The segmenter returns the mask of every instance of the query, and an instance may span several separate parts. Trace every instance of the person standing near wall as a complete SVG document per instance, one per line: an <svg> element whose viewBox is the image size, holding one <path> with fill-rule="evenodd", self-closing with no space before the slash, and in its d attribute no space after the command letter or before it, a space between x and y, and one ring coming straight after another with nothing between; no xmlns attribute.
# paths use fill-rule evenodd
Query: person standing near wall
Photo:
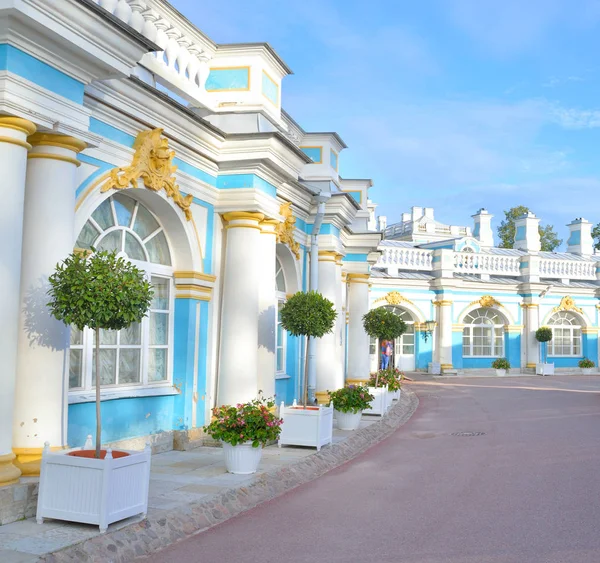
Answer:
<svg viewBox="0 0 600 563"><path fill-rule="evenodd" d="M381 345L381 369L387 369L389 365L390 358L392 354L393 350L393 345L391 341L387 340L382 340Z"/></svg>

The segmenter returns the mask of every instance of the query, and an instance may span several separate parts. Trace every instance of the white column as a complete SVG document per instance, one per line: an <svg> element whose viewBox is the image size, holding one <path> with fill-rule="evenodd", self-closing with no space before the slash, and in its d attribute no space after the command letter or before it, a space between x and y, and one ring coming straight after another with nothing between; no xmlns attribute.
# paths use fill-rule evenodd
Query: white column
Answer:
<svg viewBox="0 0 600 563"><path fill-rule="evenodd" d="M52 134L37 133L28 139L33 146L28 156L26 189L25 194L20 300L21 306L13 435L13 450L17 457L18 465L24 475L38 475L44 442L49 441L52 448L64 448L67 444L68 373L69 365L69 328L51 316L47 307L49 283L48 278L54 271L56 266L72 252L75 238L74 225L77 155L86 145L83 141L70 137Z"/></svg>
<svg viewBox="0 0 600 563"><path fill-rule="evenodd" d="M233 405L256 398L258 390L258 331L260 270L261 228L259 224L264 218L264 214L248 212L231 212L223 215L227 231L222 297L221 328L221 343L218 382L217 405Z"/></svg>
<svg viewBox="0 0 600 563"><path fill-rule="evenodd" d="M524 303L522 305L524 316L524 341L523 345L526 347L526 351L525 355L526 359L526 368L536 368L536 364L540 362L539 353L540 355L539 349L540 345L535 336L535 334L539 327L539 305L535 303Z"/></svg>
<svg viewBox="0 0 600 563"><path fill-rule="evenodd" d="M438 349L436 355L441 365L441 369L452 369L452 317L451 313L452 309L452 301L443 299L434 302L436 309L436 319L438 327Z"/></svg>
<svg viewBox="0 0 600 563"><path fill-rule="evenodd" d="M340 323L345 323L345 319L341 318L341 269L337 253L332 251L319 251L319 292L325 297L334 303L335 310L339 313L332 333L324 335L321 339L316 339L317 344L316 395L319 403L326 402L326 392L336 390L344 386L343 365L340 361L340 352L341 342Z"/></svg>
<svg viewBox="0 0 600 563"><path fill-rule="evenodd" d="M349 313L348 338L348 367L347 380L367 380L370 372L370 357L369 353L370 339L363 326L363 316L369 312L369 274L348 274L348 295Z"/></svg>
<svg viewBox="0 0 600 563"><path fill-rule="evenodd" d="M0 317L2 321L0 344L0 431L0 486L17 482L21 472L13 463L15 456L12 450L12 438L14 395L16 373L19 314L19 300L24 200L27 160L27 153L31 146L27 141L27 137L35 132L35 125L24 119L4 116L0 118L0 163L2 171L2 204L0 208Z"/></svg>
<svg viewBox="0 0 600 563"><path fill-rule="evenodd" d="M276 227L280 223L276 220L267 219L260 223L261 233L259 238L260 250L259 314L258 327L258 388L263 391L264 397L273 397L275 393L276 345L277 304L276 287Z"/></svg>

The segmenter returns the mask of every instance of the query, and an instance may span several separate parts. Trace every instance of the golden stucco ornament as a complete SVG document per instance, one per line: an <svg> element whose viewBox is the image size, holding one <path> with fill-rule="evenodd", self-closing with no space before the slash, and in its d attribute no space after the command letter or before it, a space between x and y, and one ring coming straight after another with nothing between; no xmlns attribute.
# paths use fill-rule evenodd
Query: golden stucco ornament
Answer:
<svg viewBox="0 0 600 563"><path fill-rule="evenodd" d="M171 163L176 153L168 148L168 139L162 136L164 130L159 128L139 133L133 146L135 153L131 165L114 169L110 172L110 177L100 191L105 192L111 189L122 190L130 187L137 188L140 178L146 188L156 192L164 189L168 197L172 198L175 204L181 208L188 220L192 220L191 205L193 199L192 195L183 196L180 192L174 174L177 167Z"/></svg>
<svg viewBox="0 0 600 563"><path fill-rule="evenodd" d="M490 295L484 295L478 300L471 303L471 305L478 304L483 308L487 308L500 307L502 306L500 302Z"/></svg>
<svg viewBox="0 0 600 563"><path fill-rule="evenodd" d="M277 242L287 245L298 261L300 258L300 244L295 240L294 236L296 219L293 215L291 207L291 202L281 204L279 212L284 218L284 221L277 226L276 235L277 233Z"/></svg>
<svg viewBox="0 0 600 563"><path fill-rule="evenodd" d="M564 296L561 300L559 306L553 308L552 312L567 311L573 311L583 315L583 310L576 306L574 299L570 296Z"/></svg>
<svg viewBox="0 0 600 563"><path fill-rule="evenodd" d="M396 291L388 292L384 297L378 299L373 303L386 302L390 305L400 305L403 303L407 303L413 305L411 301L405 297L400 293Z"/></svg>

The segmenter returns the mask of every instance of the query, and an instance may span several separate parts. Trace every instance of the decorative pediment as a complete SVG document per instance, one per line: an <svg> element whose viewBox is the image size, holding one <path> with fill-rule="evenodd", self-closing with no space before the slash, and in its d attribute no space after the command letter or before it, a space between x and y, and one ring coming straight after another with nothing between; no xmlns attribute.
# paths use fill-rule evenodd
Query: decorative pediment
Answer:
<svg viewBox="0 0 600 563"><path fill-rule="evenodd" d="M412 301L411 301L405 297L400 293L396 291L394 291L386 294L385 296L374 301L374 303L386 302L391 305L400 305L403 303L407 303L411 305L414 305Z"/></svg>
<svg viewBox="0 0 600 563"><path fill-rule="evenodd" d="M553 308L552 312L567 311L573 311L583 315L583 310L576 306L574 299L570 296L564 296L561 300L559 306Z"/></svg>
<svg viewBox="0 0 600 563"><path fill-rule="evenodd" d="M300 245L294 238L296 218L293 215L291 207L291 202L281 204L279 213L284 217L284 221L277 226L276 235L277 233L277 242L287 245L298 261L300 258Z"/></svg>
<svg viewBox="0 0 600 563"><path fill-rule="evenodd" d="M168 139L162 136L164 129L159 128L152 130L139 132L133 147L135 151L131 165L114 169L110 172L110 177L100 191L105 192L112 189L120 190L130 188L138 188L140 178L146 188L156 192L164 189L168 197L172 198L174 203L181 208L188 220L192 219L191 206L193 195L181 196L174 174L177 167L171 163L176 153L168 148Z"/></svg>
<svg viewBox="0 0 600 563"><path fill-rule="evenodd" d="M470 305L474 305L479 304L483 308L487 308L500 307L503 305L490 295L483 295L479 300L473 301Z"/></svg>

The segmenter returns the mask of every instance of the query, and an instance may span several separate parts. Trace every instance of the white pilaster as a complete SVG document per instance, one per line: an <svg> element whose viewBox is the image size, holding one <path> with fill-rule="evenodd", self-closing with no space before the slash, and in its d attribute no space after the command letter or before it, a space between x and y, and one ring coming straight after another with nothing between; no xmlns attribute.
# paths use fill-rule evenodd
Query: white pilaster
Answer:
<svg viewBox="0 0 600 563"><path fill-rule="evenodd" d="M363 316L369 312L369 274L348 274L349 308L348 343L348 368L347 379L352 380L363 380L369 378L370 368L370 358L369 351L370 339L363 326Z"/></svg>
<svg viewBox="0 0 600 563"><path fill-rule="evenodd" d="M522 306L524 315L524 344L526 348L525 356L526 358L526 368L535 368L537 363L539 363L539 347L540 345L535 336L536 331L540 327L539 322L539 305L536 303L524 303Z"/></svg>
<svg viewBox="0 0 600 563"><path fill-rule="evenodd" d="M47 307L49 283L48 278L54 271L56 266L72 252L74 244L74 220L77 154L87 146L83 141L67 136L38 133L28 139L33 146L28 156L23 233L23 256L21 266L20 300L21 308L18 348L17 377L13 434L13 450L17 456L18 465L24 475L38 475L44 442L49 441L52 448L61 448L67 445L67 405L69 353L69 328L51 316Z"/></svg>
<svg viewBox="0 0 600 563"><path fill-rule="evenodd" d="M218 382L217 405L233 405L256 398L258 390L258 333L260 268L261 235L260 222L265 218L262 213L242 212L231 212L223 215L227 229L223 285L221 323L221 344Z"/></svg>
<svg viewBox="0 0 600 563"><path fill-rule="evenodd" d="M17 482L21 472L13 463L15 456L12 450L12 437L14 394L16 373L19 314L19 300L24 198L28 149L32 148L27 141L27 137L35 132L35 125L24 119L12 117L0 117L0 164L2 172L2 204L0 208L0 239L2 243L0 266L0 308L2 320L2 331L0 341L0 357L2 361L0 365L0 486Z"/></svg>
<svg viewBox="0 0 600 563"><path fill-rule="evenodd" d="M436 357L441 365L442 370L447 369L452 369L452 300L441 299L433 302L436 308L436 321L439 328L438 333L437 349Z"/></svg>
<svg viewBox="0 0 600 563"><path fill-rule="evenodd" d="M336 390L344 386L343 365L341 351L341 323L346 323L341 314L341 266L340 255L333 251L319 251L319 292L325 297L334 303L334 307L338 314L332 333L328 334L317 340L317 372L316 393L318 402L323 402L326 392Z"/></svg>
<svg viewBox="0 0 600 563"><path fill-rule="evenodd" d="M276 272L276 228L279 222L275 220L266 219L260 223L261 233L259 242L260 248L259 314L258 329L258 388L263 391L264 397L273 397L275 393L276 347L277 299L275 286Z"/></svg>

